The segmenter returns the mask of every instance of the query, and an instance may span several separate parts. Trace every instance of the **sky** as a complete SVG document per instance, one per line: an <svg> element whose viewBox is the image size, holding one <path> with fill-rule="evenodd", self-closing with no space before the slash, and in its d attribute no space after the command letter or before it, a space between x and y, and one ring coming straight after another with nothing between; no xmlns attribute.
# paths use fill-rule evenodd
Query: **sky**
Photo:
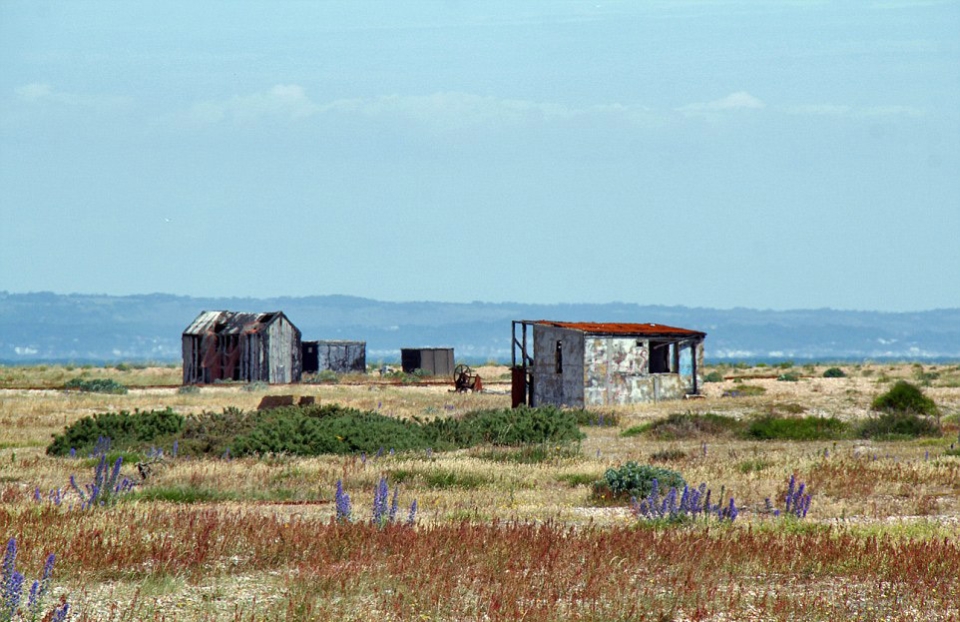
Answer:
<svg viewBox="0 0 960 622"><path fill-rule="evenodd" d="M545 1L323 2L0 0L0 291L250 297L349 295L388 301L583 303L619 302L716 308L875 310L897 312L960 306L960 1Z"/></svg>

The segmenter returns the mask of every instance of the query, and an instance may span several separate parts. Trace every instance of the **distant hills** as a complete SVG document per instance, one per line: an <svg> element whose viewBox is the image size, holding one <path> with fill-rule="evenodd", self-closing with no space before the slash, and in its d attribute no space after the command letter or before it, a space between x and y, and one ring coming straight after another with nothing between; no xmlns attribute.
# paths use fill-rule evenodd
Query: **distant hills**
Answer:
<svg viewBox="0 0 960 622"><path fill-rule="evenodd" d="M511 361L511 319L658 323L705 331L708 361L816 360L821 361L898 359L924 361L960 360L960 308L902 313L840 311L827 309L778 311L737 308L727 310L618 303L549 305L509 303L386 302L347 296L322 296L267 298L201 298L160 294L121 296L40 293L18 294L0 292L0 362L7 364L48 362L101 363L120 361L180 361L180 337L184 328L203 310L282 311L301 329L304 340L366 340L368 363L397 361L401 347L454 347L457 360L475 364L490 360Z"/></svg>

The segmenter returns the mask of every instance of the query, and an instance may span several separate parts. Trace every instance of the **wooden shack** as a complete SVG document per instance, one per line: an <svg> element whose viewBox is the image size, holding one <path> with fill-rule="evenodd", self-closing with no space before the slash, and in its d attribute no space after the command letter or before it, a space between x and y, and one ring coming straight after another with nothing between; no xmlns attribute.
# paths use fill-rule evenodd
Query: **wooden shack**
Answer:
<svg viewBox="0 0 960 622"><path fill-rule="evenodd" d="M402 370L406 373L412 373L419 369L428 374L452 377L455 365L453 348L402 348L401 353L401 362Z"/></svg>
<svg viewBox="0 0 960 622"><path fill-rule="evenodd" d="M250 313L227 311L203 311L182 333L183 384L210 384L218 381L265 382L272 384L284 384L301 381L301 332L282 312Z"/></svg>
<svg viewBox="0 0 960 622"><path fill-rule="evenodd" d="M328 370L338 373L366 373L366 342L360 341L327 340L329 341L302 341L302 348L303 373L315 373Z"/></svg>

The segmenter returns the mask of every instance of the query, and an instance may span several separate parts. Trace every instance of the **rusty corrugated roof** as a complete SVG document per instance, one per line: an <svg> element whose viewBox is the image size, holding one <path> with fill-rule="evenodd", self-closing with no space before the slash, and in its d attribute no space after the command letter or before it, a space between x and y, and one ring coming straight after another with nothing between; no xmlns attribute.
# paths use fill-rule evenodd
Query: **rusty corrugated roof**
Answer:
<svg viewBox="0 0 960 622"><path fill-rule="evenodd" d="M252 313L225 311L203 311L184 331L183 335L201 335L212 332L219 334L238 334L246 332L255 332L275 319L282 312Z"/></svg>
<svg viewBox="0 0 960 622"><path fill-rule="evenodd" d="M705 337L706 333L687 329L652 323L612 323L590 322L564 322L541 320L533 323L580 331L589 334L601 334L633 336L678 336Z"/></svg>

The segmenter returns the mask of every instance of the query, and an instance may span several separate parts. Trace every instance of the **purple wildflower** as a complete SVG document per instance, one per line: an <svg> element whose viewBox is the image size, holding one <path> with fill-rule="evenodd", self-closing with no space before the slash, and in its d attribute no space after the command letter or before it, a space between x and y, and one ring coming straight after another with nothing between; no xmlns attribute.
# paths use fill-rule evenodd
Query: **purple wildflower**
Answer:
<svg viewBox="0 0 960 622"><path fill-rule="evenodd" d="M390 524L395 522L398 509L399 491L399 484L395 488L390 507L388 521Z"/></svg>
<svg viewBox="0 0 960 622"><path fill-rule="evenodd" d="M389 488L385 477L381 477L380 481L375 489L374 496L372 522L381 527L387 519L387 498L389 494Z"/></svg>
<svg viewBox="0 0 960 622"><path fill-rule="evenodd" d="M343 490L342 480L337 480L335 500L336 502L336 520L339 521L349 522L351 519L351 504L349 496Z"/></svg>
<svg viewBox="0 0 960 622"><path fill-rule="evenodd" d="M407 520L407 524L412 527L415 523L417 508L417 502L415 498L411 504Z"/></svg>
<svg viewBox="0 0 960 622"><path fill-rule="evenodd" d="M65 603L59 607L55 610L53 615L50 619L50 622L66 622L69 611L69 603Z"/></svg>

